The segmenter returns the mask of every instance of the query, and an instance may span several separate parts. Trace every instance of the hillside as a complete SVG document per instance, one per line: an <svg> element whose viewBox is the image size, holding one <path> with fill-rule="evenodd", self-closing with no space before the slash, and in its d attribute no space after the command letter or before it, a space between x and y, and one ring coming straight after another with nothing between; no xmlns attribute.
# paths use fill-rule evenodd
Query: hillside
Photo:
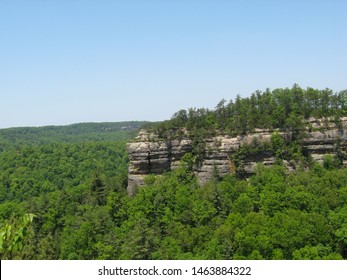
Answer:
<svg viewBox="0 0 347 280"><path fill-rule="evenodd" d="M136 138L134 132L119 124L112 130L111 125L87 124L58 128L20 129L8 129L2 137L5 144L0 155L0 259L141 259L158 260L173 259L289 259L334 260L347 259L347 168L343 168L346 162L346 91L335 93L329 90L312 90L317 93L311 101L312 89L302 90L296 86L291 89L279 89L258 94L254 104L250 98L237 98L238 101L222 102L214 110L192 109L175 114L172 119L158 124L147 124ZM287 99L288 111L281 109L280 93L287 97L300 96L306 101L299 106L295 98ZM129 175L143 176L140 184L127 191ZM282 118L269 114L276 111L283 112ZM247 127L236 128L240 119ZM253 108L257 114L256 120L249 112ZM304 105L311 109L305 114ZM328 99L321 99L328 93Z"/></svg>
<svg viewBox="0 0 347 280"><path fill-rule="evenodd" d="M4 149L6 146L13 145L38 145L54 143L78 143L90 141L111 141L126 140L133 136L135 131L148 122L143 122L132 121L128 122L116 122L94 123L82 123L63 126L26 127L2 129L0 129L0 151Z"/></svg>
<svg viewBox="0 0 347 280"><path fill-rule="evenodd" d="M1 259L60 259L62 240L64 243L63 231L70 229L71 222L83 215L78 209L85 207L89 208L90 213L106 203L108 195L116 193L121 196L125 191L128 158L125 149L125 144L145 122L121 122L117 123L84 123L65 126L32 127L0 129L0 219L1 231L0 253ZM29 228L25 227L30 219L25 217L33 217L33 224ZM21 236L25 234L27 238L24 244ZM73 258L64 254L63 258Z"/></svg>

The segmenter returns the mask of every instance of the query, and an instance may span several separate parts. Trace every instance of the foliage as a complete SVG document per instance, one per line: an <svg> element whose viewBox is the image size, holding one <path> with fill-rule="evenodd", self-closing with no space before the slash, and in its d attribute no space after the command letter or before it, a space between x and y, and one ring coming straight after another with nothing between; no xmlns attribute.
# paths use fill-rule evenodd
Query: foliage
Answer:
<svg viewBox="0 0 347 280"><path fill-rule="evenodd" d="M33 220L35 216L34 214L25 214L25 215L11 223L7 223L2 226L0 230L0 255L1 259L12 259L17 252L22 252L23 248L26 241L28 229Z"/></svg>
<svg viewBox="0 0 347 280"><path fill-rule="evenodd" d="M76 143L96 141L100 142L104 142L124 140L128 139L135 135L134 133L143 125L148 124L148 122L137 122L133 121L131 122L97 123L82 123L63 126L26 127L14 128L0 129L0 152L14 145L20 146L21 145L37 145L57 143Z"/></svg>
<svg viewBox="0 0 347 280"><path fill-rule="evenodd" d="M319 118L332 117L338 125L340 117L347 115L347 90L334 93L329 89L320 90L311 88L302 89L295 83L292 88L276 89L271 92L268 88L265 92L258 91L254 92L250 97L242 98L238 95L235 100L231 100L228 102L224 99L220 101L214 110L201 108L199 109L191 108L187 110L181 110L173 115L171 120L151 125L157 131L158 135L164 138L170 136L181 133L183 128L187 129L191 136L203 133L206 135L211 135L225 133L232 135L237 135L252 131L257 128L274 129L281 129L292 133L292 140L299 140L303 135L303 124L302 120L311 117Z"/></svg>
<svg viewBox="0 0 347 280"><path fill-rule="evenodd" d="M40 194L22 202L12 202L37 215L32 224L34 234L29 244L11 257L33 259L347 259L347 254L347 203L347 169L316 167L309 171L299 171L288 176L282 166L265 167L259 166L256 174L247 180L239 179L230 175L220 179L211 181L204 186L199 186L189 167L192 163L192 156L188 156L178 169L160 176L152 176L134 197L129 197L113 185L111 181L99 174L92 173L89 182Z"/></svg>
<svg viewBox="0 0 347 280"><path fill-rule="evenodd" d="M254 93L249 99L237 97L235 101L221 101L214 111L203 109L181 110L172 120L156 125L163 137L178 137L186 127L194 140L193 153L184 155L180 166L176 170L157 176L151 175L133 198L126 194L128 163L125 141L132 136L116 129L113 133L99 131L91 125L73 127L78 131L68 133L69 127L33 129L13 129L0 131L0 194L1 257L9 259L347 259L347 168L340 168L347 152L337 144L337 158L325 157L323 165L315 164L309 169L299 169L289 175L280 163L272 167L258 166L254 175L246 180L242 172L245 157L261 152L275 154L277 160L296 160L304 154L300 149L300 139L302 135L302 118L346 115L347 97L345 91L334 94L329 90L302 90L296 85L291 89L281 89ZM257 127L284 129L291 133L292 139L284 139L280 133L273 132L270 144L260 144L255 141L248 146L243 146L232 156L237 174L221 177L215 167L213 179L203 186L199 185L194 173L194 165L198 164L205 150L202 139L215 133L226 132L230 134L245 133Z"/></svg>

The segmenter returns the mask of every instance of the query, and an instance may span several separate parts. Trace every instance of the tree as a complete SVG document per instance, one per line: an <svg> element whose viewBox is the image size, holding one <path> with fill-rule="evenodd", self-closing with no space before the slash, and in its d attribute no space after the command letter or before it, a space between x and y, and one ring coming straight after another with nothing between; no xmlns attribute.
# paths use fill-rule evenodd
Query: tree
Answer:
<svg viewBox="0 0 347 280"><path fill-rule="evenodd" d="M97 172L95 172L92 179L91 188L92 195L95 195L98 205L105 205L106 203L106 194L105 185L99 173Z"/></svg>

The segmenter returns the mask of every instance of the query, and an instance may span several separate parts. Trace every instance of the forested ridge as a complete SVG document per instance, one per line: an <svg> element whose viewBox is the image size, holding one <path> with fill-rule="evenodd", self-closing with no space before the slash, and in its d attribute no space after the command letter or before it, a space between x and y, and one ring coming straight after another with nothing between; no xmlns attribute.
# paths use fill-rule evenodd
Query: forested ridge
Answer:
<svg viewBox="0 0 347 280"><path fill-rule="evenodd" d="M115 122L93 123L81 123L62 126L25 127L0 129L0 151L4 149L8 146L19 145L38 145L54 143L77 143L89 141L111 141L126 140L134 136L134 132L148 122L129 121L127 122Z"/></svg>
<svg viewBox="0 0 347 280"><path fill-rule="evenodd" d="M204 108L190 108L187 110L181 110L175 113L171 119L154 125L150 124L147 126L155 131L160 136L164 138L169 137L176 137L180 132L183 127L193 136L199 134L208 136L218 134L238 135L253 131L257 128L268 129L274 129L298 131L302 126L302 120L312 117L317 118L325 118L329 117L338 122L339 118L347 115L347 90L335 92L327 88L323 90L315 89L311 88L303 89L295 83L292 88L280 88L272 90L258 91L252 93L250 97L241 98L239 94L235 99L228 100L222 99L213 110Z"/></svg>
<svg viewBox="0 0 347 280"><path fill-rule="evenodd" d="M279 163L272 167L258 166L255 175L246 179L231 175L222 177L216 172L213 179L201 187L193 173L194 154L185 154L178 169L159 176L149 175L146 182L132 198L126 194L128 161L125 145L133 134L123 135L125 130L119 129L110 138L101 132L92 132L93 137L77 136L64 141L64 131L57 137L50 137L39 140L30 132L30 139L15 136L19 130L13 128L14 136L1 136L0 165L0 251L2 259L347 259L347 168L340 168L339 159L326 156L323 165L311 162L309 168L300 168L291 174ZM293 131L293 141L300 145L301 120L310 117L328 117L339 123L339 118L347 114L347 91L334 93L330 90L301 89L296 85L289 89L278 89L273 91L257 92L246 98L238 97L230 102L220 101L215 110L199 109L180 110L169 121L147 126L156 131L163 137L178 137L182 128L196 135L209 135L222 132L233 134L244 133L260 127L271 129L279 128Z"/></svg>

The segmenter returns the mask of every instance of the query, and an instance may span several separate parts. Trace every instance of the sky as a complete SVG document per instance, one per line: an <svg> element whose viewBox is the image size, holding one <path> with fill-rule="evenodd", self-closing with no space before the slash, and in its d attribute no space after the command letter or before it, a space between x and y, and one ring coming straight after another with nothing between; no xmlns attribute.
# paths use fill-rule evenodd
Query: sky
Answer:
<svg viewBox="0 0 347 280"><path fill-rule="evenodd" d="M238 93L242 97L250 96L253 91L289 87L296 83L303 88L310 87L322 89L329 88L336 92L347 88L347 0L335 0L245 1L239 0L146 0L0 0L0 128L29 126L62 125L83 122L109 122L139 120L158 121L168 119L180 109L203 107L213 109L221 99L234 99Z"/></svg>

